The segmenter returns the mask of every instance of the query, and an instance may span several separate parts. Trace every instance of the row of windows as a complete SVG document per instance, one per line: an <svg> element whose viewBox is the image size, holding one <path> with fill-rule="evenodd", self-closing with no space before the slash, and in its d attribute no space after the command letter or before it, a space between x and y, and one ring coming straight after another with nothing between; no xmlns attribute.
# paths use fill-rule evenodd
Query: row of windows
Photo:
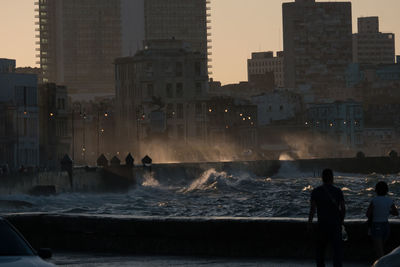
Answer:
<svg viewBox="0 0 400 267"><path fill-rule="evenodd" d="M255 62L249 61L248 65L251 67L269 66L281 66L282 64L282 62L280 61L269 61Z"/></svg>
<svg viewBox="0 0 400 267"><path fill-rule="evenodd" d="M185 96L183 83L176 83L175 86L175 91L172 83L167 83L165 86L165 96L168 98L181 98ZM150 98L151 97L155 96L154 87L153 83L149 83L148 85L147 83L146 93L146 97ZM198 96L202 95L202 85L200 82L196 82L195 85L195 95Z"/></svg>

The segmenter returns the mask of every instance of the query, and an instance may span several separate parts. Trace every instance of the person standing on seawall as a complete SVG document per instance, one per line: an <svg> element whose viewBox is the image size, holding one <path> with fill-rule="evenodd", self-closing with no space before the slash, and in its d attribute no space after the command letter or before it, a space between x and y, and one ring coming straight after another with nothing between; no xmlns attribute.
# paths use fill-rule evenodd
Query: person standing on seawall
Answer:
<svg viewBox="0 0 400 267"><path fill-rule="evenodd" d="M317 267L325 267L325 252L327 244L331 242L333 249L333 267L342 267L343 250L342 229L346 211L343 192L338 188L333 185L333 171L329 169L325 169L322 173L322 177L323 185L320 186L314 189L311 194L311 205L309 214L308 225L310 230L312 227L312 222L316 211L317 212L318 222L316 249L316 259Z"/></svg>
<svg viewBox="0 0 400 267"><path fill-rule="evenodd" d="M377 196L373 198L369 206L366 214L368 218L371 223L370 228L370 233L372 237L378 259L384 256L384 249L385 243L388 239L390 234L390 228L388 218L390 214L396 216L400 215L392 199L387 196L389 190L388 186L385 182L381 181L376 184L375 189Z"/></svg>

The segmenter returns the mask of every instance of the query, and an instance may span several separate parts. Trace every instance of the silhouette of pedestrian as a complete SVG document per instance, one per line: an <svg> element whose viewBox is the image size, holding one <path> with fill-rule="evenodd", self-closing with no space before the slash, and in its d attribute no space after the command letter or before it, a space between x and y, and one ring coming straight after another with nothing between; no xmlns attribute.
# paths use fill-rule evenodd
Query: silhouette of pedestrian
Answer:
<svg viewBox="0 0 400 267"><path fill-rule="evenodd" d="M388 239L390 234L390 228L388 218L390 214L396 216L400 215L392 199L387 196L389 190L388 186L385 182L381 181L376 184L375 189L377 196L373 198L369 206L366 214L369 220L370 224L370 233L372 237L375 249L378 259L384 256L384 251L385 243Z"/></svg>
<svg viewBox="0 0 400 267"><path fill-rule="evenodd" d="M316 246L316 261L318 267L325 267L325 256L326 246L330 243L333 248L333 267L342 267L343 250L342 231L342 225L344 221L345 213L345 203L343 193L339 188L333 186L333 181L334 179L332 170L326 168L322 173L322 177L323 185L320 186L314 189L311 194L311 205L309 215L308 226L310 230L315 213L317 211L318 222Z"/></svg>

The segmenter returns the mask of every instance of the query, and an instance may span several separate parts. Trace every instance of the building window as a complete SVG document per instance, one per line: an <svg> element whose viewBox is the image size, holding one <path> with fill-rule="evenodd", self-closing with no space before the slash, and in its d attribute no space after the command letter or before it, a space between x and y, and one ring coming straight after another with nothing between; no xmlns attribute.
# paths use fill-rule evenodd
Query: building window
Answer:
<svg viewBox="0 0 400 267"><path fill-rule="evenodd" d="M169 119L173 118L174 114L174 112L173 103L172 105L171 103L167 105L167 111L166 109L167 117Z"/></svg>
<svg viewBox="0 0 400 267"><path fill-rule="evenodd" d="M181 83L177 83L176 86L176 97L178 98L183 97L183 84Z"/></svg>
<svg viewBox="0 0 400 267"><path fill-rule="evenodd" d="M196 96L198 96L202 95L202 84L198 82L198 83L195 84L195 92Z"/></svg>
<svg viewBox="0 0 400 267"><path fill-rule="evenodd" d="M200 103L196 103L195 108L195 112L196 116L201 116L202 114L202 104Z"/></svg>
<svg viewBox="0 0 400 267"><path fill-rule="evenodd" d="M183 66L182 62L176 62L176 77L180 77L183 76Z"/></svg>
<svg viewBox="0 0 400 267"><path fill-rule="evenodd" d="M166 83L166 94L167 98L173 98L173 93L172 84L168 83L167 85Z"/></svg>
<svg viewBox="0 0 400 267"><path fill-rule="evenodd" d="M184 126L182 125L177 125L177 137L180 139L184 138Z"/></svg>
<svg viewBox="0 0 400 267"><path fill-rule="evenodd" d="M199 62L195 62L195 75L200 76L201 74L201 63Z"/></svg>
<svg viewBox="0 0 400 267"><path fill-rule="evenodd" d="M150 98L154 96L154 88L153 84L147 84L147 93L146 93L148 98Z"/></svg>
<svg viewBox="0 0 400 267"><path fill-rule="evenodd" d="M183 104L177 104L177 118L179 119L183 119L184 115L183 106Z"/></svg>

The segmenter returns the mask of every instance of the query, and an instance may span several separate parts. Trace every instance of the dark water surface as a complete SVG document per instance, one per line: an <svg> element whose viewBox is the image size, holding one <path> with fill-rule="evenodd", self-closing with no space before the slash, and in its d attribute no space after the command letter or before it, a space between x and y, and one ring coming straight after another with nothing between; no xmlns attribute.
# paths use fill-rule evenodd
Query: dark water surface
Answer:
<svg viewBox="0 0 400 267"><path fill-rule="evenodd" d="M0 200L23 201L33 205L0 205L0 213L29 212L46 212L125 215L156 216L221 216L244 217L306 217L308 213L310 193L312 189L321 183L321 179L313 177L312 173L301 173L289 163L285 163L278 174L272 177L258 177L250 173L241 172L229 174L211 169L206 171L199 177L191 182L184 177L179 177L158 181L150 175L140 180L137 187L126 194L96 194L68 193L45 197L37 197L25 195L0 196ZM390 195L398 205L400 198L400 175L394 175L387 176L376 174L365 175L343 174L336 174L335 184L343 190L348 210L348 218L364 218L368 203L374 195L374 187L377 182L382 180L388 182L390 189Z"/></svg>

